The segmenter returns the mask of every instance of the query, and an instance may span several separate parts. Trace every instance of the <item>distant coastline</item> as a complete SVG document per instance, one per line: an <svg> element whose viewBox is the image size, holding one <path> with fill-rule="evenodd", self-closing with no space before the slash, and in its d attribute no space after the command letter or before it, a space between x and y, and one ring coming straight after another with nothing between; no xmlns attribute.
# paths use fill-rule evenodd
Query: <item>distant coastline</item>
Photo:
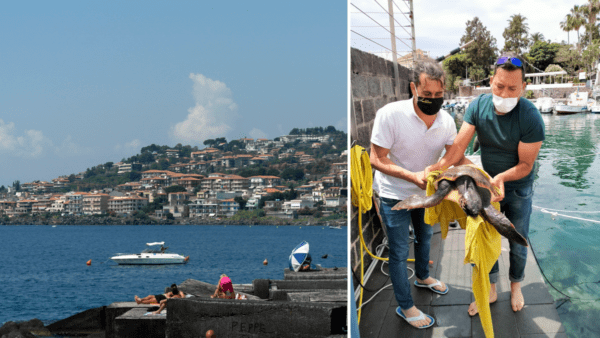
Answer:
<svg viewBox="0 0 600 338"><path fill-rule="evenodd" d="M131 217L114 217L106 216L102 217L92 216L64 216L56 218L33 217L28 216L24 217L15 217L8 219L0 219L0 225L105 225L174 225L266 225L283 226L287 225L304 226L319 226L338 225L347 226L338 221L322 221L314 219L298 219L292 220L286 219L262 218L235 219L195 218L185 218L170 220L166 219L148 218L142 219Z"/></svg>

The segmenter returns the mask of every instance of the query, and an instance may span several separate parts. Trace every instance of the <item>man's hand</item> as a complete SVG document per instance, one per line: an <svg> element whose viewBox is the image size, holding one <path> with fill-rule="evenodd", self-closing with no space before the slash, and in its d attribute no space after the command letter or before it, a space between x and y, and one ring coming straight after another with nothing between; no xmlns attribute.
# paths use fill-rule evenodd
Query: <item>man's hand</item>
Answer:
<svg viewBox="0 0 600 338"><path fill-rule="evenodd" d="M417 186L423 190L425 190L427 186L427 179L424 171L419 172L413 173L413 178L412 182L417 185Z"/></svg>
<svg viewBox="0 0 600 338"><path fill-rule="evenodd" d="M498 194L492 194L491 202L499 202L503 200L505 196L504 181L501 175L498 175L491 179L492 189Z"/></svg>

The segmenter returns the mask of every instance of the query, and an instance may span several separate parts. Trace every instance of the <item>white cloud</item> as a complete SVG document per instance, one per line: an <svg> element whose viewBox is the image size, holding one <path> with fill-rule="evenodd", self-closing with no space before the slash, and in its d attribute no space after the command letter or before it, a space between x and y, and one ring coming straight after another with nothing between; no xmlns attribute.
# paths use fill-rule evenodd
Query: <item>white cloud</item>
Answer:
<svg viewBox="0 0 600 338"><path fill-rule="evenodd" d="M52 142L44 136L41 131L33 130L25 130L21 136L16 135L15 126L13 122L6 123L0 118L0 153L8 154L13 156L29 158L38 157L42 155L46 147L52 146Z"/></svg>
<svg viewBox="0 0 600 338"><path fill-rule="evenodd" d="M134 139L133 141L127 142L123 144L119 144L115 146L115 150L130 153L133 151L139 151L141 148L141 141L138 139Z"/></svg>
<svg viewBox="0 0 600 338"><path fill-rule="evenodd" d="M344 117L338 121L335 125L336 130L342 130L344 131L348 130L348 120L346 115L345 117Z"/></svg>
<svg viewBox="0 0 600 338"><path fill-rule="evenodd" d="M194 82L193 89L193 93L196 103L196 105L188 110L189 114L185 120L176 124L171 130L171 135L175 140L191 144L199 144L206 139L218 137L224 137L226 133L232 129L231 124L238 117L237 112L238 108L232 97L232 91L222 82L208 78L201 74L192 74L188 77Z"/></svg>
<svg viewBox="0 0 600 338"><path fill-rule="evenodd" d="M256 140L256 139L267 138L267 134L261 130L256 128L253 128L249 133L249 134L252 138Z"/></svg>
<svg viewBox="0 0 600 338"><path fill-rule="evenodd" d="M90 152L90 148L83 148L79 146L79 145L72 141L72 138L69 134L62 142L59 146L54 147L54 150L57 155L61 157L71 156L75 155L79 155Z"/></svg>

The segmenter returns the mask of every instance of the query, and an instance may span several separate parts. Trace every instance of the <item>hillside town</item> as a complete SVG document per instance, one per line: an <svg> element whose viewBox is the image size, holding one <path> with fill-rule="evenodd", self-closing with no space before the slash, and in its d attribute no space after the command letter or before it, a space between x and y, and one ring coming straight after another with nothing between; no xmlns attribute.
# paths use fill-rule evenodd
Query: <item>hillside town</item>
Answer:
<svg viewBox="0 0 600 338"><path fill-rule="evenodd" d="M0 215L4 220L31 215L40 217L95 216L130 217L149 220L197 219L201 225L214 220L246 216L294 220L306 218L328 220L345 219L347 200L347 135L331 126L326 128L293 129L289 134L272 140L244 138L228 142L225 138L204 141L205 149L179 145L172 147L152 145L141 149L141 153L116 163L110 162L98 165L80 173L61 176L48 181L14 182L12 186L0 188Z"/></svg>

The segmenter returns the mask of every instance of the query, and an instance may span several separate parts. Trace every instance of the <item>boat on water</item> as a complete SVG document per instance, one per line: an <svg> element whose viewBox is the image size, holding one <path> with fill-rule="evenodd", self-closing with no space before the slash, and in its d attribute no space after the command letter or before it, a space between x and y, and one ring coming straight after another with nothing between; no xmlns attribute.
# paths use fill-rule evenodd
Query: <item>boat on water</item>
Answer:
<svg viewBox="0 0 600 338"><path fill-rule="evenodd" d="M581 113L586 113L590 111L588 107L588 92L579 92L579 88L576 92L571 93L568 100L566 105L562 104L556 106L555 110L558 115L563 115Z"/></svg>
<svg viewBox="0 0 600 338"><path fill-rule="evenodd" d="M136 254L118 254L110 258L110 259L120 265L154 265L177 264L186 264L190 256L185 257L176 253L170 253L166 251L169 247L164 247L164 242L154 242L145 244L149 247L140 253Z"/></svg>
<svg viewBox="0 0 600 338"><path fill-rule="evenodd" d="M549 97L541 97L536 100L535 104L539 111L543 114L552 114L554 109L555 103L553 98Z"/></svg>

